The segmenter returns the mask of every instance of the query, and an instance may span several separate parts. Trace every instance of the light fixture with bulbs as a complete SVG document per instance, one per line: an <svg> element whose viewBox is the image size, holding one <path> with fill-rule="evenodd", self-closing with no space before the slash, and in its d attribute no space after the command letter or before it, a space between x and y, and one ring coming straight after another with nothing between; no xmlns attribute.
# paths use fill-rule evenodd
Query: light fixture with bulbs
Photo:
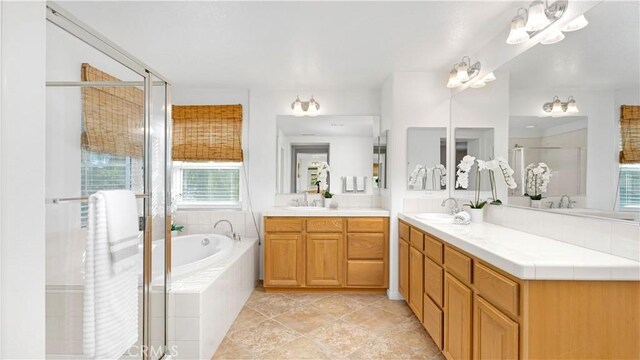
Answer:
<svg viewBox="0 0 640 360"><path fill-rule="evenodd" d="M562 102L558 96L554 96L552 102L548 102L543 105L543 111L550 114L553 117L557 116L561 116L568 113L578 113L579 111L575 100L572 95L568 97L567 102Z"/></svg>
<svg viewBox="0 0 640 360"><path fill-rule="evenodd" d="M294 116L300 117L305 116L315 116L319 113L320 105L313 97L313 95L309 101L301 101L298 95L296 99L291 105L291 107Z"/></svg>
<svg viewBox="0 0 640 360"><path fill-rule="evenodd" d="M481 88L485 86L487 82L490 82L496 80L496 79L495 75L491 72L480 79L474 82L470 85L470 87L475 88Z"/></svg>
<svg viewBox="0 0 640 360"><path fill-rule="evenodd" d="M455 88L459 87L473 79L479 74L481 67L480 61L471 65L471 60L468 56L464 56L460 63L455 64L449 74L449 80L447 84L447 88Z"/></svg>
<svg viewBox="0 0 640 360"><path fill-rule="evenodd" d="M509 35L506 41L507 44L520 44L540 33L562 17L568 6L568 0L558 0L550 5L548 0L543 1L537 0L531 3L528 9L520 8L516 11L516 16L512 18L511 22ZM569 32L579 30L588 25L588 20L582 15L569 23L559 30L555 30L545 36L540 42L543 44L553 44L563 40L565 36L562 32Z"/></svg>

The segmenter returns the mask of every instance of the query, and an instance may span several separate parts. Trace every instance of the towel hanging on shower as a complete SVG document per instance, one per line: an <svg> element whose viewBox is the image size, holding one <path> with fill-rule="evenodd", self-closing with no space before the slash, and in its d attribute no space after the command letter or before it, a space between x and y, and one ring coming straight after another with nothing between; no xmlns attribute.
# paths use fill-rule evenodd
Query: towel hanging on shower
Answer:
<svg viewBox="0 0 640 360"><path fill-rule="evenodd" d="M88 222L85 255L85 260L83 316L83 351L85 357L96 359L118 359L132 346L138 341L138 274L135 266L125 268L118 272L114 271L114 264L111 253L108 230L109 219L107 215L107 209L104 192L98 192L90 197L89 201Z"/></svg>

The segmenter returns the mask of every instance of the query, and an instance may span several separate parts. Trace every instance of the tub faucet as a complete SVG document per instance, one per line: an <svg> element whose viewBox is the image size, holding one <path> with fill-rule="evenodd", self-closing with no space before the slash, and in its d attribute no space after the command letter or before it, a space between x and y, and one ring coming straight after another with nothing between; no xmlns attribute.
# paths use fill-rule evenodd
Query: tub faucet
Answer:
<svg viewBox="0 0 640 360"><path fill-rule="evenodd" d="M441 206L444 207L445 207L446 203L451 200L454 203L449 206L449 213L450 215L454 215L460 212L459 206L457 201L455 198L451 197L449 197L442 202Z"/></svg>
<svg viewBox="0 0 640 360"><path fill-rule="evenodd" d="M214 229L215 230L220 223L226 223L229 225L230 229L230 233L226 233L234 240L240 241L240 237L234 232L233 226L231 222L225 219L223 219L216 222L213 227Z"/></svg>

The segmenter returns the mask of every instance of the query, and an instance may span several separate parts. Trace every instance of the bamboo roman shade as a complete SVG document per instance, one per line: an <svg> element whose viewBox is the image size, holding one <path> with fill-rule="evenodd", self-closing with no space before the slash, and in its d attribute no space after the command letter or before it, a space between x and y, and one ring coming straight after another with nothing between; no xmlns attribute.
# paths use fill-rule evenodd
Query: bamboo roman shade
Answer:
<svg viewBox="0 0 640 360"><path fill-rule="evenodd" d="M620 125L621 133L621 149L619 159L619 163L640 163L640 106L621 105Z"/></svg>
<svg viewBox="0 0 640 360"><path fill-rule="evenodd" d="M87 150L123 156L143 157L143 109L144 91L134 87L82 87L83 121L82 146ZM81 81L121 81L118 79L85 63L81 67Z"/></svg>
<svg viewBox="0 0 640 360"><path fill-rule="evenodd" d="M186 106L173 106L173 160L197 162L207 161L224 162L243 162L243 156L241 140L242 134L242 105L188 105Z"/></svg>

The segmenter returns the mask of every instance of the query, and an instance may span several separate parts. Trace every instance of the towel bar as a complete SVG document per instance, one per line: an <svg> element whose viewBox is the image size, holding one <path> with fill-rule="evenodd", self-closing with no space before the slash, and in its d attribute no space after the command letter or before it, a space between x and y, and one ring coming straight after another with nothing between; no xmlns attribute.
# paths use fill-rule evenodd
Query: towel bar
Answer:
<svg viewBox="0 0 640 360"><path fill-rule="evenodd" d="M85 202L89 200L89 196L84 196L86 197L65 198L53 198L45 200L46 205L47 204L55 204L68 203L81 202ZM147 198L150 196L147 194L136 194L136 198Z"/></svg>

